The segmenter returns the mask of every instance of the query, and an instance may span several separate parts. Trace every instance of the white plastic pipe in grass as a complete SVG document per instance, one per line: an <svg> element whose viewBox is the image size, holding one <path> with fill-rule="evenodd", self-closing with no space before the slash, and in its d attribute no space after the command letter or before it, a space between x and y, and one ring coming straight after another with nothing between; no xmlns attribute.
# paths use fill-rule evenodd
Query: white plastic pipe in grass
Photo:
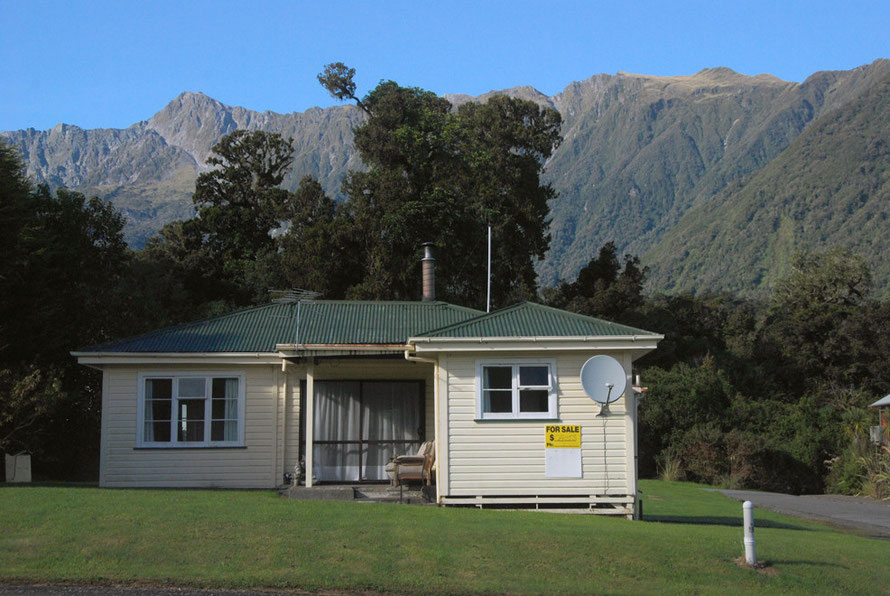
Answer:
<svg viewBox="0 0 890 596"><path fill-rule="evenodd" d="M747 564L752 566L756 565L756 557L754 531L753 503L750 501L744 501L743 506L744 536L745 559Z"/></svg>

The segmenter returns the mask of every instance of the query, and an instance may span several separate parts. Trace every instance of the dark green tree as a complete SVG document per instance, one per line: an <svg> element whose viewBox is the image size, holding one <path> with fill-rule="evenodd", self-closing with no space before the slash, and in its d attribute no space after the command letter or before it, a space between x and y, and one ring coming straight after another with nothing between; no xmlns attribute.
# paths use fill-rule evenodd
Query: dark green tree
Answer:
<svg viewBox="0 0 890 596"><path fill-rule="evenodd" d="M791 273L777 283L761 332L758 349L762 357L778 367L772 375L779 383L812 389L826 383L856 383L860 380L850 374L856 369L850 357L854 352L854 338L850 333L849 321L853 320L859 310L866 306L871 284L870 270L862 258L845 249L835 248L822 253L801 252L793 257Z"/></svg>
<svg viewBox="0 0 890 596"><path fill-rule="evenodd" d="M115 288L126 270L130 257L123 239L123 216L108 203L95 197L88 200L80 193L59 189L54 193L44 184L30 194L29 223L18 237L15 250L21 257L15 264L16 287L10 288L13 316L5 321L11 338L2 357L8 361L58 360L67 358L67 352L79 346L113 337L120 331L119 319L113 315L116 296L110 289Z"/></svg>
<svg viewBox="0 0 890 596"><path fill-rule="evenodd" d="M354 70L340 63L329 65L318 79L336 99L353 99L369 118L355 130L355 144L368 170L349 172L342 188L348 199L342 213L349 234L358 240L355 247L360 276L348 291L352 297L414 299L420 295L419 246L427 240L437 245L437 267L438 297L477 307L484 305L486 285L486 227L490 222L493 232L493 301L496 306L534 296L536 287L533 260L542 257L549 243L546 220L548 201L556 196L551 187L540 180L544 162L559 142L560 115L530 102L499 96L484 104L467 104L454 111L448 101L422 89L402 87L391 81L382 82L361 100L355 96Z"/></svg>
<svg viewBox="0 0 890 596"><path fill-rule="evenodd" d="M220 264L204 246L204 237L199 220L193 219L184 221L174 221L164 226L157 235L149 239L144 250L136 254L130 274L125 281L130 287L127 293L135 298L129 306L134 318L134 330L139 332L210 316L229 309L237 304L233 298L239 295L238 286L222 275Z"/></svg>
<svg viewBox="0 0 890 596"><path fill-rule="evenodd" d="M324 192L320 183L306 175L300 182L297 190L288 197L285 207L288 229L280 238L280 259L281 287L309 289L320 292L327 298L342 298L356 273L349 270L356 265L349 257L349 247L356 242L347 235L343 220L337 218L336 204Z"/></svg>
<svg viewBox="0 0 890 596"><path fill-rule="evenodd" d="M201 230L206 236L204 244L211 255L234 273L240 273L248 262L254 260L259 254L276 248L272 232L280 227L288 193L280 187L286 172L293 160L292 140L273 132L237 130L223 138L212 148L213 154L206 162L215 168L199 175L193 198Z"/></svg>
<svg viewBox="0 0 890 596"><path fill-rule="evenodd" d="M161 303L160 311L169 313L173 321L189 313L208 315L239 306L267 301L269 290L281 282L279 255L280 236L290 215L291 194L280 186L293 159L292 140L273 132L238 130L220 139L207 161L215 169L199 174L193 199L198 217L192 220L168 224L149 242L137 265L144 275L156 274L163 291L184 298L176 302Z"/></svg>
<svg viewBox="0 0 890 596"><path fill-rule="evenodd" d="M15 148L0 141L0 230L0 253L3 257L0 261L0 359L12 347L15 340L14 331L9 327L15 323L19 308L23 305L22 297L18 291L22 283L22 273L21 262L29 255L22 239L36 236L37 232L36 214L33 205L31 184L25 174L24 166Z"/></svg>
<svg viewBox="0 0 890 596"><path fill-rule="evenodd" d="M26 449L35 454L35 474L69 478L84 474L96 464L100 402L98 374L75 363L68 352L125 334L128 318L122 307L121 280L127 273L131 257L122 239L123 217L104 201L60 188L54 192L44 185L34 189L24 176L21 163L14 151L0 143L0 215L3 227L4 260L0 273L0 448L13 451Z"/></svg>
<svg viewBox="0 0 890 596"><path fill-rule="evenodd" d="M640 258L630 255L625 255L623 264L619 261L614 243L608 242L600 248L598 255L582 268L574 282L563 282L554 289L545 292L545 297L551 305L583 314L601 317L614 321L639 324L641 318L637 312L644 304L643 287L648 270L640 265Z"/></svg>
<svg viewBox="0 0 890 596"><path fill-rule="evenodd" d="M323 72L316 76L321 85L335 98L341 101L349 99L354 101L359 108L368 113L368 110L361 100L355 95L356 89L356 85L354 81L355 69L349 67L341 62L336 62L325 66Z"/></svg>
<svg viewBox="0 0 890 596"><path fill-rule="evenodd" d="M720 429L726 429L729 423L728 414L734 390L721 370L717 368L712 358L707 358L699 367L681 363L669 371L654 367L646 372L645 383L649 385L649 391L639 407L641 464L647 475L655 471L655 457L670 449L679 451L687 432L696 427L704 428L715 425Z"/></svg>

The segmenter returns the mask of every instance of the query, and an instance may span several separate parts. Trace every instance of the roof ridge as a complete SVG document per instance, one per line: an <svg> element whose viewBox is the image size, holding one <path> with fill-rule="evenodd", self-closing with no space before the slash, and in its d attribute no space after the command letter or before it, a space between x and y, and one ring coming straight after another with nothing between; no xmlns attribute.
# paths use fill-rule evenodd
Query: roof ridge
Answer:
<svg viewBox="0 0 890 596"><path fill-rule="evenodd" d="M460 322L429 330L423 332L418 336L423 336L448 330L452 328L468 325L482 319L515 308L527 302L525 300L511 305L499 308L489 312L483 312L479 315L470 319ZM468 309L472 311L476 309Z"/></svg>
<svg viewBox="0 0 890 596"><path fill-rule="evenodd" d="M297 301L306 304L345 304L368 305L393 304L399 304L423 306L446 306L454 308L476 312L482 312L477 309L440 300L432 301L408 300L367 300L357 299L353 300L347 299L313 299L311 300L305 300Z"/></svg>
<svg viewBox="0 0 890 596"><path fill-rule="evenodd" d="M477 313L481 313L481 315L488 314L478 309L473 308L461 305L454 304L443 301L436 301L437 304L441 304L453 308L462 310L468 312Z"/></svg>

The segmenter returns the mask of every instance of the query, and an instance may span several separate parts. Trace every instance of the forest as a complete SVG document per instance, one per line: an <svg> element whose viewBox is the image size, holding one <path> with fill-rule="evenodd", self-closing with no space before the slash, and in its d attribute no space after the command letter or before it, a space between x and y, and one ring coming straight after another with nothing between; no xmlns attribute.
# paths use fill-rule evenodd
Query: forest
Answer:
<svg viewBox="0 0 890 596"><path fill-rule="evenodd" d="M538 288L535 267L549 246L548 205L556 193L541 178L545 162L560 142L560 114L525 100L501 96L457 107L430 92L385 81L360 99L356 94L353 69L336 62L319 75L319 81L338 99L353 101L368 117L355 131L355 143L365 168L348 172L343 182L344 202L336 203L308 176L293 193L280 186L295 156L292 141L275 133L238 130L220 139L194 189L195 218L169 223L141 250L131 250L123 240L124 217L108 203L60 188L37 185L26 177L21 155L0 142L0 344L0 452L31 452L36 479L89 480L97 478L101 398L100 373L75 363L71 350L268 301L274 291L300 287L319 292L326 298L418 300L420 293L420 244L432 241L437 247L439 299L479 308L485 304L485 268L481 264L489 224L493 232L492 302L495 309L527 299L665 334L658 350L638 361L636 371L648 389L640 407L640 476L693 480L718 485L799 493L834 492L890 497L890 451L868 442L868 430L878 419L866 406L890 391L890 303L871 294L871 273L862 256L837 248L818 253L798 252L766 299L743 298L726 293L656 294L646 292L647 269L635 255L619 255L611 241L572 280Z"/></svg>

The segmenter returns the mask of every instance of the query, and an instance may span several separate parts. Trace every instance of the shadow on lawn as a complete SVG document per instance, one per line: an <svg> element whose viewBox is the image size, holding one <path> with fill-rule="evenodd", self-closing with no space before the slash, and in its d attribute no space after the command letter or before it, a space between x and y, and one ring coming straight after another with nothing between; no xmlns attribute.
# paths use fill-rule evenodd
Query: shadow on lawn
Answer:
<svg viewBox="0 0 890 596"><path fill-rule="evenodd" d="M803 565L819 567L835 567L843 569L848 569L850 568L846 565L824 561L804 560L771 559L770 563L774 565L790 566L799 565Z"/></svg>
<svg viewBox="0 0 890 596"><path fill-rule="evenodd" d="M742 527L743 521L741 517L725 516L721 517L717 516L708 517L692 516L664 515L652 515L646 514L643 521L650 522L701 525L717 525L733 527ZM763 519L758 519L755 524L757 528L791 529L790 530L812 531L812 529L801 525L786 523Z"/></svg>

